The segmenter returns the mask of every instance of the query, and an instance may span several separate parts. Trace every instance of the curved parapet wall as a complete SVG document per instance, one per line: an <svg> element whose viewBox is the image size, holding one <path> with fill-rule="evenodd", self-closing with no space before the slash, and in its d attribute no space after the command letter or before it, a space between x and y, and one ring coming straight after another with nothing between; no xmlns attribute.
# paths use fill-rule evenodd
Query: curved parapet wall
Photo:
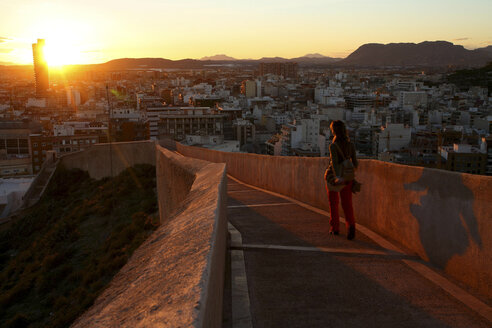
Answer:
<svg viewBox="0 0 492 328"><path fill-rule="evenodd" d="M236 153L216 151L197 147L187 146L177 143L178 152L186 156L206 160L211 162L226 163L228 173L246 183L283 194L294 198L316 207L328 209L327 198L324 189L324 184L323 175L325 170L329 163L329 159L325 158L307 158L257 155L257 154Z"/></svg>
<svg viewBox="0 0 492 328"><path fill-rule="evenodd" d="M162 224L135 252L129 261L114 278L108 287L89 310L74 323L74 327L220 327L222 320L222 304L224 280L227 230L226 207L227 187L225 165L185 158L157 146L156 156L157 183ZM170 197L162 197L163 193L172 193Z"/></svg>
<svg viewBox="0 0 492 328"><path fill-rule="evenodd" d="M374 230L399 242L407 248L415 252L422 258L444 270L452 277L472 287L488 297L492 297L492 177L459 173L441 170L392 164L373 160L362 161L359 177L365 184L365 191L356 197L356 215L360 216L360 221Z"/></svg>
<svg viewBox="0 0 492 328"><path fill-rule="evenodd" d="M185 157L171 152L158 145L156 147L156 169L158 196L160 216L161 224L165 222L180 205L188 195L196 176L197 172L210 163L205 161Z"/></svg>
<svg viewBox="0 0 492 328"><path fill-rule="evenodd" d="M62 165L68 169L73 169L75 168L87 171L92 178L97 179L117 175L129 167L139 164L148 164L155 165L155 141L137 141L135 142L121 142L109 144L95 144L86 150L62 156L60 160Z"/></svg>
<svg viewBox="0 0 492 328"><path fill-rule="evenodd" d="M453 172L400 165L371 160L361 160L357 177L363 184L362 192L354 196L354 207L357 221L389 239L397 242L445 271L452 277L466 284L485 296L492 297L492 177L464 174ZM282 157L239 153L228 153L177 144L178 151L184 155L209 161L226 163L229 174L247 183L291 197L316 207L328 210L329 206L324 184L323 174L330 161L326 158Z"/></svg>

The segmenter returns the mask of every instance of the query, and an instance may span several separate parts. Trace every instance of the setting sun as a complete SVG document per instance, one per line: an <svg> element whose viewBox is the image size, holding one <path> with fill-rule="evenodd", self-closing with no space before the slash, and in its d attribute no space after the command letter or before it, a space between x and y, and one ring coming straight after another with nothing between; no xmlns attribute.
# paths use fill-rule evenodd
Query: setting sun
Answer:
<svg viewBox="0 0 492 328"><path fill-rule="evenodd" d="M78 63L82 61L81 51L73 47L68 47L62 42L56 40L52 40L48 39L46 43L45 52L45 57L47 62L50 67L55 67L72 64Z"/></svg>

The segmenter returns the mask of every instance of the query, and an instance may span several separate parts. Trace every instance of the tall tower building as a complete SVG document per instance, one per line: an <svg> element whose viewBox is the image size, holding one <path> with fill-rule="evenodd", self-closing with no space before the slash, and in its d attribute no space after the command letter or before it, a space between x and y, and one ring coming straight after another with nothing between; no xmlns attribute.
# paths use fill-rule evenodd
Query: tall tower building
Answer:
<svg viewBox="0 0 492 328"><path fill-rule="evenodd" d="M33 60L35 77L36 89L36 97L44 97L49 87L48 65L47 64L44 53L45 39L38 39L36 43L32 44L33 54Z"/></svg>

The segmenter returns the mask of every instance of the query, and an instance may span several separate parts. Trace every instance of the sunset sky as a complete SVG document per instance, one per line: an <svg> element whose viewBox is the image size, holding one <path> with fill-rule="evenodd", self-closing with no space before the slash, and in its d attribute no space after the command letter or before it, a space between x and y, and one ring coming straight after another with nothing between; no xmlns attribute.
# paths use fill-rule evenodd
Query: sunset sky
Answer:
<svg viewBox="0 0 492 328"><path fill-rule="evenodd" d="M281 0L141 0L137 1L91 0L78 1L66 0L0 0L0 63L28 64L32 62L31 44L38 38L46 39L49 64L73 64L96 63L124 57L159 57L171 59L196 58L218 54L225 54L237 58L256 58L278 56L290 58L312 53L335 57L345 57L364 43L414 42L444 40L463 45L469 49L492 45L492 0L416 0L410 1L388 0L307 0L301 1Z"/></svg>

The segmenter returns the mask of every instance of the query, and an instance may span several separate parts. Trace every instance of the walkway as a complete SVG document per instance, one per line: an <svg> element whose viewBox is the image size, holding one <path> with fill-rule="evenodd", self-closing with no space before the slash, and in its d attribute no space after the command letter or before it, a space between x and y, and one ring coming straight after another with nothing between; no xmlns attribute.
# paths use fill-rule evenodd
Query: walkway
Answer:
<svg viewBox="0 0 492 328"><path fill-rule="evenodd" d="M29 189L26 193L24 197L25 197L24 206L29 207L35 204L39 200L48 184L56 168L58 162L52 162L50 163L46 163L42 168L38 175L32 183L31 187Z"/></svg>
<svg viewBox="0 0 492 328"><path fill-rule="evenodd" d="M290 200L248 186L228 178L228 216L231 234L230 259L232 268L225 294L224 327L279 327L433 327L491 327L491 323L447 292L431 280L438 281L443 279L426 267L415 257L383 248L358 230L354 241L346 241L346 230L342 223L340 236L329 236L328 216L323 211L307 208ZM423 267L424 275L417 273ZM242 269L246 274L246 278L241 275ZM436 276L426 275L426 271Z"/></svg>

